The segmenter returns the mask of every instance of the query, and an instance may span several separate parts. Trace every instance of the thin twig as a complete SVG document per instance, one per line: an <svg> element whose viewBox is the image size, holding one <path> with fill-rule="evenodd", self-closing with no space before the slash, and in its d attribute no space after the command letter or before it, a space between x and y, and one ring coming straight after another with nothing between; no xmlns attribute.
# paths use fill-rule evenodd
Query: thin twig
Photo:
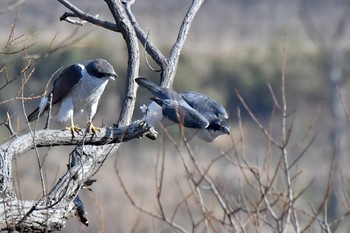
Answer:
<svg viewBox="0 0 350 233"><path fill-rule="evenodd" d="M147 34L146 43L145 41L144 48L145 48L144 53L145 60L148 67L154 72L158 72L162 71L162 69L158 70L157 70L151 66L150 62L149 61L146 53L147 49L148 42L150 31L150 29Z"/></svg>
<svg viewBox="0 0 350 233"><path fill-rule="evenodd" d="M250 109L243 98L238 91L239 90L235 90L237 96L240 101L250 116L257 125L262 131L269 140L270 141L279 148L281 147L280 143L275 140L272 136L265 128L256 117L252 111Z"/></svg>
<svg viewBox="0 0 350 233"><path fill-rule="evenodd" d="M194 19L204 0L193 0L184 18L179 31L177 39L172 48L169 55L168 60L168 66L164 69L161 84L162 87L171 87L174 80L174 78L176 74L177 65L179 61L180 55L186 40L192 23Z"/></svg>
<svg viewBox="0 0 350 233"><path fill-rule="evenodd" d="M287 134L287 109L286 90L286 86L285 82L286 76L286 43L283 47L283 57L281 77L281 85L282 107L282 145L281 150L283 159L284 171L287 186L288 198L288 206L287 211L281 226L283 233L287 232L288 227L291 220L292 213L296 221L295 222L294 227L296 232L299 232L299 223L295 211L293 211L293 205L294 199L293 188L291 182L289 166L288 157L288 152L286 147L288 142L289 134Z"/></svg>
<svg viewBox="0 0 350 233"><path fill-rule="evenodd" d="M153 212L147 210L136 203L131 195L128 190L124 182L122 176L121 178L120 172L118 166L118 161L116 158L115 167L115 171L117 175L118 180L123 190L124 194L125 194L132 205L133 206L140 211L152 217L153 218L161 220L168 224L169 226L173 227L176 231L184 233L188 232L184 229L184 228L179 225L168 219L163 216L157 214Z"/></svg>
<svg viewBox="0 0 350 233"><path fill-rule="evenodd" d="M163 205L161 201L161 197L162 193L164 176L165 166L165 153L163 150L163 152L158 154L157 162L156 167L156 194L158 206L163 217L164 218L166 218L166 215L164 210Z"/></svg>
<svg viewBox="0 0 350 233"><path fill-rule="evenodd" d="M37 126L37 121L34 130L35 131L33 131L28 122L30 132L32 135L33 139L33 143L36 156L39 169L40 181L41 181L42 195L43 197L47 197L46 186L46 181L44 177L42 166L40 159L40 155L38 149L36 145L36 139L35 134L36 130L35 130ZM24 101L22 99L22 108L24 113L26 112L25 109ZM26 77L24 72L23 83L25 83L27 79L28 80ZM23 91L24 88L20 88L23 90L21 92L22 98L24 94ZM25 117L27 118L27 116L25 113ZM30 76L32 73L31 71ZM24 86L24 84L21 85Z"/></svg>
<svg viewBox="0 0 350 233"><path fill-rule="evenodd" d="M10 117L9 112L6 112L7 116L6 120L5 120L4 124L9 131L11 136L16 136L16 133L13 129L11 119L11 115Z"/></svg>
<svg viewBox="0 0 350 233"><path fill-rule="evenodd" d="M142 29L139 25L136 19L131 10L131 6L133 3L133 1L126 1L125 4L125 10L133 26L138 39L144 47L147 52L158 65L160 66L161 70L165 70L164 69L167 64L167 60L157 47L153 44L153 42L149 40L148 35Z"/></svg>
<svg viewBox="0 0 350 233"><path fill-rule="evenodd" d="M97 26L103 27L109 30L117 32L120 32L120 30L117 24L109 22L109 21L99 19L99 18L84 12L74 5L67 0L56 0L59 2L72 12L72 14L63 14L60 18L61 21L66 19L68 16L71 17L74 15L82 20L86 20L88 22Z"/></svg>

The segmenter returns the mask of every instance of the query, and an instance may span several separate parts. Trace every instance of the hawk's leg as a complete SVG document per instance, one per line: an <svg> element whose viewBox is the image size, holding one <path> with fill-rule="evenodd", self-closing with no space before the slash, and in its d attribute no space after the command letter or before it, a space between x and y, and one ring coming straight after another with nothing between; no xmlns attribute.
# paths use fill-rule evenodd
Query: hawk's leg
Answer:
<svg viewBox="0 0 350 233"><path fill-rule="evenodd" d="M71 118L71 125L70 127L66 127L66 131L67 130L71 131L72 135L72 137L75 137L75 133L77 133L81 132L81 128L77 125L74 125L73 118L72 116Z"/></svg>
<svg viewBox="0 0 350 233"><path fill-rule="evenodd" d="M102 129L94 126L93 127L92 121L93 117L95 114L97 110L98 102L98 98L97 101L92 104L91 104L90 108L87 109L87 119L88 117L87 131L95 135L96 134Z"/></svg>
<svg viewBox="0 0 350 233"><path fill-rule="evenodd" d="M87 127L88 132L92 133L93 134L97 134L97 132L101 131L101 128L100 128L93 126L92 121L89 121L88 124L88 129Z"/></svg>

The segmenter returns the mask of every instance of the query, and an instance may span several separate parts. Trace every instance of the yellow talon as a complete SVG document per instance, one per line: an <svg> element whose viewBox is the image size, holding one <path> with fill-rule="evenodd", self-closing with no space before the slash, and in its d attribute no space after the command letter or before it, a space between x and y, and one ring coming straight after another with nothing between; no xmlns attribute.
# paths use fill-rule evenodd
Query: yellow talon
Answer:
<svg viewBox="0 0 350 233"><path fill-rule="evenodd" d="M93 126L92 122L88 123L88 132L91 132L93 134L97 134L97 132L101 131L101 128L100 128Z"/></svg>
<svg viewBox="0 0 350 233"><path fill-rule="evenodd" d="M76 133L81 132L81 128L77 125L73 125L69 127L65 127L67 128L65 129L71 131L72 135L72 137L75 137L75 131Z"/></svg>

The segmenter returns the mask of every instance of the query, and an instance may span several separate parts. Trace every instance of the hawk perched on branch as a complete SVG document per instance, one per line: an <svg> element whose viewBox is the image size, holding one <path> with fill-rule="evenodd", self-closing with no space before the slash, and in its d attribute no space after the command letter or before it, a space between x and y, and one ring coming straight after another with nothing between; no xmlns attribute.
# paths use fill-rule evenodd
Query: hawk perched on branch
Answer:
<svg viewBox="0 0 350 233"><path fill-rule="evenodd" d="M182 125L187 128L194 129L197 136L204 141L211 142L221 135L226 134L230 134L230 128L227 122L219 118L221 116L227 119L228 115L224 107L208 96L200 93L190 91L179 93L168 88L162 88L151 81L143 77L140 77L135 80L140 86L149 90L156 98L150 98L154 101L147 107L145 106L141 109L144 113L144 118L147 123L152 126L159 124L159 121L165 127L175 123Z"/></svg>
<svg viewBox="0 0 350 233"><path fill-rule="evenodd" d="M75 132L80 130L79 126L74 125L74 114L85 112L87 116L88 124L88 131L95 133L99 129L93 126L92 120L97 110L98 102L107 84L110 79L114 80L117 76L112 65L103 59L96 59L94 60L87 60L72 65L64 69L55 81L53 85L53 90L50 92L49 97L52 93L52 113L53 117L57 117L58 121L63 122L70 120L71 126L66 129L71 130L73 137ZM49 109L48 97L44 97L41 102L40 106L28 116L28 121L30 122L36 119Z"/></svg>

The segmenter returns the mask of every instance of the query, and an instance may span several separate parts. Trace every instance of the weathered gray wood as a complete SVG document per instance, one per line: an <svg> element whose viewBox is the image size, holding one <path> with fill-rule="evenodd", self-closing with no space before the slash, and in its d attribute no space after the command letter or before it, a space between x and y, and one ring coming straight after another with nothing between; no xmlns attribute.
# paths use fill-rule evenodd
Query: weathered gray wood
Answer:
<svg viewBox="0 0 350 233"><path fill-rule="evenodd" d="M32 133L28 133L20 136L0 146L0 154L4 153L9 154L9 153L14 155L14 157L22 154L29 150L34 148L34 144L38 147L65 146L66 145L77 145L81 144L90 145L104 145L114 143L123 142L127 141L131 139L143 137L145 134L149 133L150 128L144 122L140 121L136 121L131 124L127 126L118 128L106 127L108 128L102 128L101 131L93 135L89 133L85 134L85 130L78 134L77 133L73 139L71 132L66 130L39 130Z"/></svg>
<svg viewBox="0 0 350 233"><path fill-rule="evenodd" d="M87 180L101 167L107 156L118 148L120 142L124 142L128 140L142 137L151 132L147 125L140 121L137 121L128 126L120 128L103 128L97 135L81 134L72 139L70 131L52 130L40 130L35 132L35 134L28 133L17 138L0 146L0 229L15 229L21 231L37 231L38 229L51 231L54 230L60 230L65 224L67 219L71 217L75 212L75 206L73 202L79 191ZM17 199L14 192L12 184L12 160L36 146L80 145L73 152L72 161L64 176L62 176L48 195L37 201L25 201ZM154 132L150 134L156 136Z"/></svg>

